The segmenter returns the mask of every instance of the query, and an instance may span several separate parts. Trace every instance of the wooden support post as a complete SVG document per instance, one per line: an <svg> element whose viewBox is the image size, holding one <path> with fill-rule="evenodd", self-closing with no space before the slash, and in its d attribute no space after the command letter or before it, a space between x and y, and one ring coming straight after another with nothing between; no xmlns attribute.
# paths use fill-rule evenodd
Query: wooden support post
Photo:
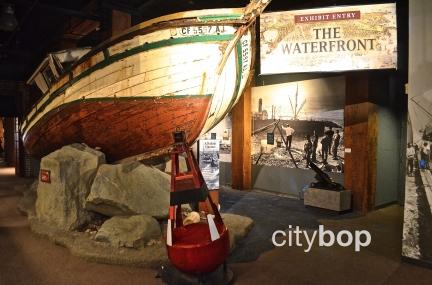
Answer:
<svg viewBox="0 0 432 285"><path fill-rule="evenodd" d="M378 134L377 107L373 102L371 91L372 80L368 73L356 73L347 75L346 80L346 94L344 144L346 149L351 149L351 152L345 152L345 171L344 173L345 187L353 192L353 210L365 213L374 209L376 188L377 158L377 142Z"/></svg>
<svg viewBox="0 0 432 285"><path fill-rule="evenodd" d="M245 90L241 98L232 111L232 126L233 130L232 141L232 186L234 189L247 190L252 188L251 142L251 130L252 126L251 107L251 83Z"/></svg>
<svg viewBox="0 0 432 285"><path fill-rule="evenodd" d="M127 29L131 27L131 18L130 14L125 13L121 11L116 10L112 10L112 36L115 36L121 33Z"/></svg>

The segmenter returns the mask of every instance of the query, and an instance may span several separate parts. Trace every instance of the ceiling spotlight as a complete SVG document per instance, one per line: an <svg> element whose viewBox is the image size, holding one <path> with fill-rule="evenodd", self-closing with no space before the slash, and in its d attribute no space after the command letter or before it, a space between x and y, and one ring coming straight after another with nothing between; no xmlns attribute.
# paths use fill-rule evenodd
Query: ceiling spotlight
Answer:
<svg viewBox="0 0 432 285"><path fill-rule="evenodd" d="M0 30L7 31L14 31L18 24L17 19L15 18L13 6L10 4L6 3L2 5L2 11L0 15Z"/></svg>

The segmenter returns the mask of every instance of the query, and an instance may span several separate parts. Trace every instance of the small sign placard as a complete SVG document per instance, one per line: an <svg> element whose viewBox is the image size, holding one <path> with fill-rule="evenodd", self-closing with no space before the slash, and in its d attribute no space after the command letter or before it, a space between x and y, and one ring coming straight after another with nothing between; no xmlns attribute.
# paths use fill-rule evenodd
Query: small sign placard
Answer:
<svg viewBox="0 0 432 285"><path fill-rule="evenodd" d="M272 145L274 145L274 133L267 133L267 144Z"/></svg>
<svg viewBox="0 0 432 285"><path fill-rule="evenodd" d="M51 183L50 174L50 170L46 170L42 169L40 171L40 181L46 183Z"/></svg>
<svg viewBox="0 0 432 285"><path fill-rule="evenodd" d="M206 183L209 190L219 189L219 163L220 141L216 140L199 140L199 166L201 170L204 179Z"/></svg>
<svg viewBox="0 0 432 285"><path fill-rule="evenodd" d="M216 140L217 136L217 133L211 133L211 138L212 140Z"/></svg>

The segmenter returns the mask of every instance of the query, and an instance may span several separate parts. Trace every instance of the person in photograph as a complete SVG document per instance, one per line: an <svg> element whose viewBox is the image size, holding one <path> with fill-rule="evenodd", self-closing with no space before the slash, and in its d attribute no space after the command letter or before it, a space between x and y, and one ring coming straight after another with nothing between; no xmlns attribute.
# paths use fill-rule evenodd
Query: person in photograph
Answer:
<svg viewBox="0 0 432 285"><path fill-rule="evenodd" d="M312 138L312 160L313 162L317 162L316 156L316 152L317 152L319 138L318 135L317 135L315 130L314 130Z"/></svg>
<svg viewBox="0 0 432 285"><path fill-rule="evenodd" d="M428 169L429 167L429 147L427 142L424 142L421 148L420 153L420 159L421 159L419 163L419 168L422 170Z"/></svg>
<svg viewBox="0 0 432 285"><path fill-rule="evenodd" d="M306 136L306 142L304 146L304 157L306 160L306 168L309 168L309 163L311 159L313 145L311 140L311 136L308 134Z"/></svg>
<svg viewBox="0 0 432 285"><path fill-rule="evenodd" d="M331 139L326 135L321 139L321 143L322 147L321 152L322 162L324 163L328 162L327 161L329 150L330 141Z"/></svg>
<svg viewBox="0 0 432 285"><path fill-rule="evenodd" d="M413 171L418 170L419 168L419 160L418 162L420 148L419 147L416 143L412 143L412 145L414 149L414 164Z"/></svg>
<svg viewBox="0 0 432 285"><path fill-rule="evenodd" d="M415 150L414 146L410 143L408 143L406 152L407 164L407 174L408 176L412 176L413 175L414 161L415 154Z"/></svg>
<svg viewBox="0 0 432 285"><path fill-rule="evenodd" d="M431 168L432 161L431 163L432 156L432 154L431 147L432 149L432 144L429 144L428 153L429 153L428 162L428 169L432 169Z"/></svg>
<svg viewBox="0 0 432 285"><path fill-rule="evenodd" d="M430 147L430 143L429 145L426 141L424 144L425 159L426 169L430 169L430 154L431 150Z"/></svg>
<svg viewBox="0 0 432 285"><path fill-rule="evenodd" d="M427 156L427 165L426 163L427 169L430 169L431 163L431 144L429 143L426 150Z"/></svg>
<svg viewBox="0 0 432 285"><path fill-rule="evenodd" d="M333 158L334 160L338 160L338 156L337 153L339 145L340 145L340 141L341 137L339 133L339 130L336 130L336 133L333 140L332 153L333 151Z"/></svg>
<svg viewBox="0 0 432 285"><path fill-rule="evenodd" d="M329 138L328 141L328 148L327 150L329 156L331 153L330 154L332 143L334 132L332 129L331 125L327 131L325 131L325 135Z"/></svg>
<svg viewBox="0 0 432 285"><path fill-rule="evenodd" d="M295 131L293 128L291 128L289 124L286 124L286 126L282 126L282 128L285 132L286 136L286 150L290 150L291 148L293 133L294 135Z"/></svg>

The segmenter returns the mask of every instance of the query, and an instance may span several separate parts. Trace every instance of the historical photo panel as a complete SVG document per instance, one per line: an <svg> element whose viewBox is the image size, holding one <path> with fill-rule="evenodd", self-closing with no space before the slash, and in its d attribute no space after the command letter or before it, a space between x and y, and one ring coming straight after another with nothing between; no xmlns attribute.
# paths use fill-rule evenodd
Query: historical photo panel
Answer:
<svg viewBox="0 0 432 285"><path fill-rule="evenodd" d="M253 88L252 97L252 117L253 121L252 136L252 164L306 169L310 168L309 162L313 162L324 171L331 172L343 172L344 166L344 115L345 93L345 76L338 76L257 87Z"/></svg>

